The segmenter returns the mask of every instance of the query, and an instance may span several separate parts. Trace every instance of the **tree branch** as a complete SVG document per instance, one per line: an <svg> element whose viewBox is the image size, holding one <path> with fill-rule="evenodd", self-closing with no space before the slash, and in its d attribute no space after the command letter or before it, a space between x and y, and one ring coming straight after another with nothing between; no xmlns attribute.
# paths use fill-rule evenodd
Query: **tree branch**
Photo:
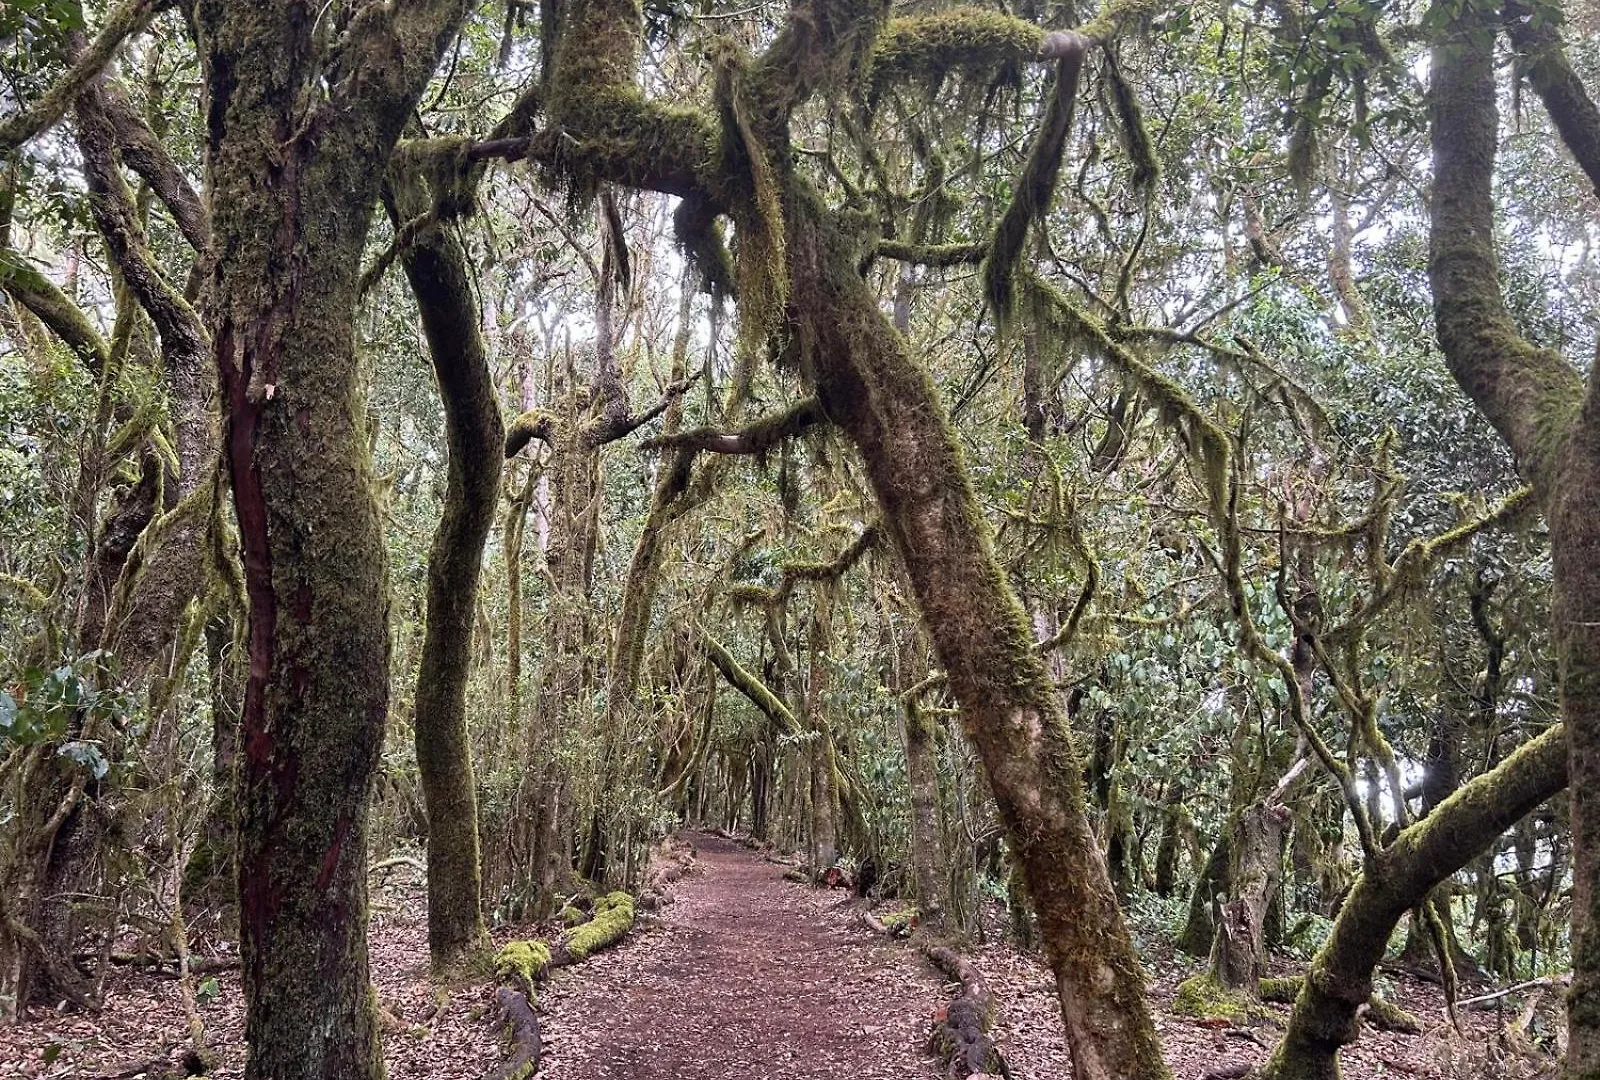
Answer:
<svg viewBox="0 0 1600 1080"><path fill-rule="evenodd" d="M75 59L71 68L34 104L0 121L0 153L4 153L24 144L59 121L85 86L104 69L125 40L142 29L156 12L166 6L167 0L125 0L110 12L94 41Z"/></svg>
<svg viewBox="0 0 1600 1080"><path fill-rule="evenodd" d="M0 288L15 302L30 312L82 359L97 380L109 360L110 350L100 333L79 306L41 272L18 253L9 249L0 248Z"/></svg>
<svg viewBox="0 0 1600 1080"><path fill-rule="evenodd" d="M1431 204L1429 275L1440 345L1453 375L1511 447L1524 474L1545 497L1554 481L1557 453L1573 429L1585 390L1577 371L1556 351L1535 347L1523 337L1502 302L1495 249L1492 186L1498 135L1498 114L1492 53L1498 17L1494 11L1469 5L1460 11L1432 56L1431 123L1435 181Z"/></svg>
<svg viewBox="0 0 1600 1080"><path fill-rule="evenodd" d="M744 428L731 432L705 427L679 433L658 436L641 443L641 449L681 448L729 455L763 455L781 443L827 421L815 398L808 398L784 411L755 421Z"/></svg>
<svg viewBox="0 0 1600 1080"><path fill-rule="evenodd" d="M1600 110L1589 95L1566 54L1557 23L1552 20L1553 9L1542 8L1537 19L1530 7L1521 0L1506 0L1503 15L1509 38L1519 54L1520 66L1544 104L1563 141L1594 187L1596 194L1600 194Z"/></svg>

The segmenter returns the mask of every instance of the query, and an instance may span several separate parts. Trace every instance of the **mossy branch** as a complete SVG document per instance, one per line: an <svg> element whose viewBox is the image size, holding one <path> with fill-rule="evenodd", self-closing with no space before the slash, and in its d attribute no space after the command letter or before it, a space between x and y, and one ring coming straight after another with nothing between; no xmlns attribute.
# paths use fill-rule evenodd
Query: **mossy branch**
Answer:
<svg viewBox="0 0 1600 1080"><path fill-rule="evenodd" d="M779 582L770 588L746 584L734 586L733 593L740 599L769 606L781 606L787 601L796 585L802 582L817 583L830 583L836 581L852 568L866 552L877 545L882 540L882 530L878 524L865 526L854 541L829 562L801 562L782 565Z"/></svg>
<svg viewBox="0 0 1600 1080"><path fill-rule="evenodd" d="M19 253L0 247L0 288L15 302L28 310L82 360L97 378L107 365L110 353L107 343L79 306Z"/></svg>
<svg viewBox="0 0 1600 1080"><path fill-rule="evenodd" d="M675 448L723 454L765 456L786 439L795 437L824 423L826 419L816 398L808 398L783 411L757 420L743 428L730 432L704 427L684 432L660 435L644 441L640 448L647 450Z"/></svg>
<svg viewBox="0 0 1600 1080"><path fill-rule="evenodd" d="M1381 613L1422 585L1427 573L1442 558L1460 551L1479 533L1496 528L1513 526L1538 508L1534 488L1525 486L1517 490L1478 516L1469 519L1449 530L1431 538L1417 538L1410 541L1383 574L1383 584L1343 622L1323 633L1322 638L1330 647L1342 644L1370 624ZM1374 550L1374 557L1382 559L1381 551Z"/></svg>
<svg viewBox="0 0 1600 1080"><path fill-rule="evenodd" d="M1230 441L1226 433L1203 411L1185 389L1172 379L1152 368L1114 337L1101 322L1077 307L1060 291L1036 276L1028 275L1023 279L1024 295L1038 326L1062 338L1083 342L1127 380L1155 407L1159 416L1177 435L1181 444L1201 465L1214 522L1224 518L1229 486Z"/></svg>
<svg viewBox="0 0 1600 1080"><path fill-rule="evenodd" d="M168 0L127 0L110 11L98 34L74 61L68 71L34 104L0 121L0 155L29 141L59 121L85 86L104 70L124 41L142 29L156 12L167 6Z"/></svg>
<svg viewBox="0 0 1600 1080"><path fill-rule="evenodd" d="M505 447L505 457L510 460L535 439L548 444L553 438L558 419L553 413L542 409L535 409L524 412L515 418L506 428Z"/></svg>
<svg viewBox="0 0 1600 1080"><path fill-rule="evenodd" d="M1487 4L1452 9L1450 24L1432 53L1430 102L1435 181L1430 206L1429 276L1439 343L1454 377L1512 448L1524 476L1545 496L1557 482L1559 452L1574 428L1585 396L1582 376L1558 351L1537 347L1524 338L1506 308L1499 285L1492 183L1499 136L1494 44L1500 18Z"/></svg>
<svg viewBox="0 0 1600 1080"><path fill-rule="evenodd" d="M973 242L936 245L921 245L886 239L878 242L875 251L877 256L928 267L942 268L960 265L978 264L983 261L990 248L988 242Z"/></svg>
<svg viewBox="0 0 1600 1080"><path fill-rule="evenodd" d="M774 722L790 734L799 734L804 730L790 709L759 679L739 664L728 649L702 627L697 627L708 658L729 684L743 695Z"/></svg>

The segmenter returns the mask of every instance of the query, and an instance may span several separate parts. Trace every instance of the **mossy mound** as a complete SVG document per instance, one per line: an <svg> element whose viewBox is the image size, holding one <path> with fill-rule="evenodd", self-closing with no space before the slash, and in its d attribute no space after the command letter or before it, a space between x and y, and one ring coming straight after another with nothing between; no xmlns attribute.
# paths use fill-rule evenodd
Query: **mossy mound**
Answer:
<svg viewBox="0 0 1600 1080"><path fill-rule="evenodd" d="M578 926L588 920L589 916L583 909L572 904L567 904L559 911L559 916L564 926L569 929Z"/></svg>
<svg viewBox="0 0 1600 1080"><path fill-rule="evenodd" d="M545 942L532 940L515 940L505 944L495 953L494 962L495 975L501 981L517 986L532 1001L535 996L535 983L548 966L551 958L550 948Z"/></svg>
<svg viewBox="0 0 1600 1080"><path fill-rule="evenodd" d="M1263 1018L1266 1014L1260 1002L1244 991L1227 989L1213 976L1208 973L1191 977L1178 985L1173 1007L1174 1014L1204 1020L1222 1019L1238 1025L1248 1024Z"/></svg>

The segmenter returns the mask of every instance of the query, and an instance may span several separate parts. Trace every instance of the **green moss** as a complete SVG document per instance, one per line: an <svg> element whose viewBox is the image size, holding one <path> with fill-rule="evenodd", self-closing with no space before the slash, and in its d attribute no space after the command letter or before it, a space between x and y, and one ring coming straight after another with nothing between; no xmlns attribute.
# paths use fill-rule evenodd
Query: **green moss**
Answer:
<svg viewBox="0 0 1600 1080"><path fill-rule="evenodd" d="M527 940L514 940L502 946L495 954L494 967L496 977L502 981L514 983L533 1001L535 993L535 983L548 966L551 956L549 945L543 941Z"/></svg>
<svg viewBox="0 0 1600 1080"><path fill-rule="evenodd" d="M1371 1024L1381 1030L1413 1034L1421 1033L1422 1027L1420 1020L1412 1013L1374 994L1368 999L1365 1019Z"/></svg>
<svg viewBox="0 0 1600 1080"><path fill-rule="evenodd" d="M617 891L602 897L596 902L593 915L588 922L569 932L562 944L574 960L581 960L619 940L633 926L635 919L635 900L626 892Z"/></svg>
<svg viewBox="0 0 1600 1080"><path fill-rule="evenodd" d="M1040 51L1045 31L1030 23L998 12L971 7L959 7L948 11L891 20L877 38L871 73L873 89L878 91L893 83L916 80L935 87L950 73L987 78L1003 67L1032 60Z"/></svg>
<svg viewBox="0 0 1600 1080"><path fill-rule="evenodd" d="M1222 986L1210 973L1193 976L1178 985L1172 1011L1177 1015L1203 1019L1221 1018L1242 1025L1261 1018L1264 1014L1261 1004L1244 991L1230 990Z"/></svg>
<svg viewBox="0 0 1600 1080"><path fill-rule="evenodd" d="M1293 1004L1304 980L1301 976L1278 978L1262 978L1259 983L1259 995L1262 1001L1280 1004Z"/></svg>
<svg viewBox="0 0 1600 1080"><path fill-rule="evenodd" d="M588 914L580 908L568 903L560 910L559 915L564 925L569 928L578 926L588 919Z"/></svg>

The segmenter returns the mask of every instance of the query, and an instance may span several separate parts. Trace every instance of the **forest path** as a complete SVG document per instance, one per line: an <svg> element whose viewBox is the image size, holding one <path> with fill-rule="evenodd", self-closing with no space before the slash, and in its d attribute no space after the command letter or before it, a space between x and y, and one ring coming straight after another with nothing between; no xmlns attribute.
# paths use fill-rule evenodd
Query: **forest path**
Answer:
<svg viewBox="0 0 1600 1080"><path fill-rule="evenodd" d="M858 927L839 901L844 894L811 889L783 880L783 868L730 841L704 834L686 834L698 849L698 870L672 887L676 900L664 909L661 926L558 976L543 994L545 1061L540 1075L548 1080L640 1080L738 1077L744 1080L879 1078L927 1080L936 1074L924 1049L932 1015L945 996L917 955Z"/></svg>

